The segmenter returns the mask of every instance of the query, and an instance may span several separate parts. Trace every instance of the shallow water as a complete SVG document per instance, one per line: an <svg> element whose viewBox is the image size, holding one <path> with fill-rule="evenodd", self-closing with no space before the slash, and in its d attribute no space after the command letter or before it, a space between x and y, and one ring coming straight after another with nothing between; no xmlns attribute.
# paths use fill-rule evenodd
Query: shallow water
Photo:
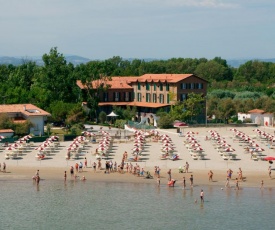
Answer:
<svg viewBox="0 0 275 230"><path fill-rule="evenodd" d="M164 185L159 188L151 184L118 183L82 181L69 181L65 184L59 181L42 180L38 187L30 181L0 181L1 203L1 229L108 229L207 229L274 229L275 220L274 216L275 192L271 189L247 188L237 191L233 189L223 190L218 187L203 187L205 194L205 201L202 205L199 200L199 196L201 187L183 190L180 186L173 188L168 188ZM197 203L193 202L197 199Z"/></svg>

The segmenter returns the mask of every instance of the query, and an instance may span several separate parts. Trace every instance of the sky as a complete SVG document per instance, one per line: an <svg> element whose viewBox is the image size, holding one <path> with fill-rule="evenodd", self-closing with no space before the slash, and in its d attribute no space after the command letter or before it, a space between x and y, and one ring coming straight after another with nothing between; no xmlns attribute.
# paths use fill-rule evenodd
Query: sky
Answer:
<svg viewBox="0 0 275 230"><path fill-rule="evenodd" d="M204 58L211 59L215 57L226 59L263 58L275 58L275 0L270 0L0 0L0 56L31 57L35 56L40 57L44 54L49 52L52 47L57 47L59 53L66 55L77 55L91 59L106 59L115 56L126 58L154 58L158 59L177 58Z"/></svg>

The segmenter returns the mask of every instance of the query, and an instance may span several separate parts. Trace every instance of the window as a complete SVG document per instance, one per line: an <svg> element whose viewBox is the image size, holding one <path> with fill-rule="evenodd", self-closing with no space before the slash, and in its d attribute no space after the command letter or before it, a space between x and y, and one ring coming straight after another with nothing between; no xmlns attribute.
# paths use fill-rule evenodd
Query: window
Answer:
<svg viewBox="0 0 275 230"><path fill-rule="evenodd" d="M104 92L104 101L107 102L108 100L108 93L106 92Z"/></svg>
<svg viewBox="0 0 275 230"><path fill-rule="evenodd" d="M170 102L170 96L171 95L167 94L167 104L171 103Z"/></svg>
<svg viewBox="0 0 275 230"><path fill-rule="evenodd" d="M150 85L147 81L146 83L146 89L147 91L150 90Z"/></svg>
<svg viewBox="0 0 275 230"><path fill-rule="evenodd" d="M151 97L150 93L146 93L146 102L150 102L151 101Z"/></svg>
<svg viewBox="0 0 275 230"><path fill-rule="evenodd" d="M203 89L203 83L198 83L198 89Z"/></svg>
<svg viewBox="0 0 275 230"><path fill-rule="evenodd" d="M163 91L163 85L164 84L160 83L160 91Z"/></svg>
<svg viewBox="0 0 275 230"><path fill-rule="evenodd" d="M124 99L125 101L129 101L129 92L125 92L124 96L125 98Z"/></svg>
<svg viewBox="0 0 275 230"><path fill-rule="evenodd" d="M194 88L194 83L190 83L190 89L194 89L195 87Z"/></svg>
<svg viewBox="0 0 275 230"><path fill-rule="evenodd" d="M170 87L170 86L167 82L166 87L166 91L169 91Z"/></svg>
<svg viewBox="0 0 275 230"><path fill-rule="evenodd" d="M156 83L154 83L154 91L156 91Z"/></svg>
<svg viewBox="0 0 275 230"><path fill-rule="evenodd" d="M187 94L181 94L180 102L181 101L183 101L187 99Z"/></svg>
<svg viewBox="0 0 275 230"><path fill-rule="evenodd" d="M165 95L161 94L159 96L159 101L160 103L164 103L164 96Z"/></svg>
<svg viewBox="0 0 275 230"><path fill-rule="evenodd" d="M155 92L153 95L153 103L156 103L157 101L157 94Z"/></svg>
<svg viewBox="0 0 275 230"><path fill-rule="evenodd" d="M141 102L141 93L137 93L137 101Z"/></svg>
<svg viewBox="0 0 275 230"><path fill-rule="evenodd" d="M139 81L138 84L138 90L141 90L141 86Z"/></svg>
<svg viewBox="0 0 275 230"><path fill-rule="evenodd" d="M186 89L186 83L182 83L181 85L181 89Z"/></svg>
<svg viewBox="0 0 275 230"><path fill-rule="evenodd" d="M120 99L120 93L118 92L113 93L115 94L115 100L117 103Z"/></svg>

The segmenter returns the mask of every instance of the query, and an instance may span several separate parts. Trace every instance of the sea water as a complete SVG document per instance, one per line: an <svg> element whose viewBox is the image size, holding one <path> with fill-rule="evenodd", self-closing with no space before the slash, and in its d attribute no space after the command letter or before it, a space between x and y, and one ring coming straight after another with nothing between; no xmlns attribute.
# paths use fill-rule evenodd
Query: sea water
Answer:
<svg viewBox="0 0 275 230"><path fill-rule="evenodd" d="M30 181L0 181L0 197L1 201L0 222L0 229L83 229L210 229L275 229L275 194L274 189L246 188L237 191L232 188L223 190L219 187L197 186L183 190L179 184L172 188L163 185L159 187L154 184L121 183L82 181L69 181L65 183L61 181L42 180L38 187ZM200 201L200 189L204 189L205 199L203 205Z"/></svg>

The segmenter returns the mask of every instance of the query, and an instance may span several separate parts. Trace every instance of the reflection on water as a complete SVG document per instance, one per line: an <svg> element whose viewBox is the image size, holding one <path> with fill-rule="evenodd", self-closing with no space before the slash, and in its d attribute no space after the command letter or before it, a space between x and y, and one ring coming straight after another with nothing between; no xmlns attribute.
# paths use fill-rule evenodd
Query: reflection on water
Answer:
<svg viewBox="0 0 275 230"><path fill-rule="evenodd" d="M68 180L65 184L63 181L43 181L37 186L30 181L0 181L1 201L1 207L5 208L5 212L1 212L1 229L77 229L81 228L94 229L131 229L135 228L142 229L184 229L210 229L233 229L274 229L272 223L274 204L274 189L244 188L238 191L233 189L223 189L209 186L189 188L183 190L181 184L173 188L165 185L158 186L154 184L118 183L72 181ZM200 189L204 190L205 202L201 204L200 197ZM264 215L254 215L261 210Z"/></svg>

